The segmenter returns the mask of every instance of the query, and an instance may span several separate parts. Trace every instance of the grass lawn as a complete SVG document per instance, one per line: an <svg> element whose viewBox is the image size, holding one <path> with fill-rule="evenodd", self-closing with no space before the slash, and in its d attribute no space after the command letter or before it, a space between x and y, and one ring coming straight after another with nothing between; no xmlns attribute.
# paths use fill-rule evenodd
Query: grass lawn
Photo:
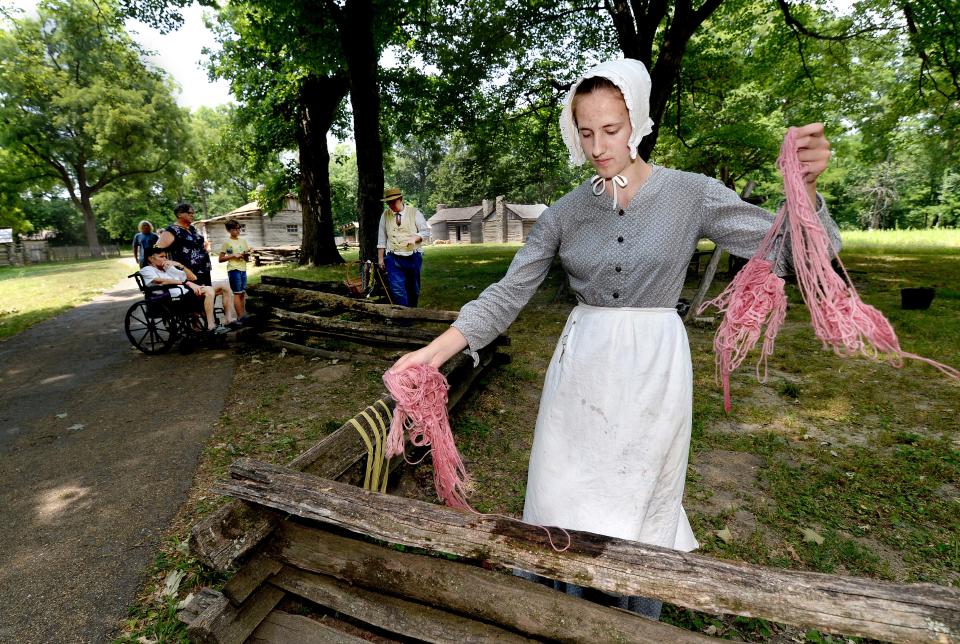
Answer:
<svg viewBox="0 0 960 644"><path fill-rule="evenodd" d="M842 233L844 248L849 252L872 254L888 252L913 254L942 253L960 253L960 230L956 229L932 230L892 230L846 231Z"/></svg>
<svg viewBox="0 0 960 644"><path fill-rule="evenodd" d="M705 555L763 565L909 582L926 581L960 588L960 387L926 365L909 361L901 370L863 358L841 359L820 348L795 285L787 287L790 309L764 384L758 383L750 363L732 377L733 413L725 415L714 375L711 328L689 327L694 366L694 428L684 505ZM156 590L173 567L187 571L180 595L218 579L186 556L186 538L194 521L221 501L206 493L209 482L223 475L229 462L244 454L282 464L371 402L382 389L381 368L316 362L299 356L260 351L244 357L235 382L235 398L205 450L191 499L173 527L141 603L134 607L125 637L132 642L140 635L182 638L182 630L171 621L173 600L157 601ZM557 337L574 302L567 296L556 297L564 275L557 264L509 331L512 362L486 377L451 420L459 448L477 487L471 501L479 511L519 515L522 509L527 465L541 386ZM960 367L960 236L954 231L900 233L879 239L860 233L849 236L842 258L862 297L891 319L904 349ZM519 245L432 246L425 250L422 306L456 310L503 274ZM720 618L668 605L663 620L738 640L846 641L753 619ZM906 286L936 286L937 297L928 311L901 311L898 290ZM343 279L346 268L274 267L263 272L307 279ZM418 468L427 482L433 478L426 463ZM690 296L697 285L691 280L684 295ZM726 285L722 275L712 293Z"/></svg>
<svg viewBox="0 0 960 644"><path fill-rule="evenodd" d="M0 268L0 339L11 336L28 327L84 302L109 289L121 279L135 270L133 263L121 258L86 260Z"/></svg>

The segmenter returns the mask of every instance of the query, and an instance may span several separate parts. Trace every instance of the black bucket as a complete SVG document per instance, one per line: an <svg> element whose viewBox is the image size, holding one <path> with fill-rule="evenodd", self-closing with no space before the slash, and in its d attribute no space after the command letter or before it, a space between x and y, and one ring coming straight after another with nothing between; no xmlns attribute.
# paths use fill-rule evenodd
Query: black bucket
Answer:
<svg viewBox="0 0 960 644"><path fill-rule="evenodd" d="M917 287L913 288L901 288L901 308L905 310L925 310L929 308L935 296L935 289L931 287Z"/></svg>

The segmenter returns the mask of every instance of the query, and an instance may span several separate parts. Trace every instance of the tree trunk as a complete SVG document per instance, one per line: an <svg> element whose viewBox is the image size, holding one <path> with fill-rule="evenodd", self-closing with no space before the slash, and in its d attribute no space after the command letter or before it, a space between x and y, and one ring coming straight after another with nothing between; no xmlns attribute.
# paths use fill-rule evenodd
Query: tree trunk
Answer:
<svg viewBox="0 0 960 644"><path fill-rule="evenodd" d="M300 170L300 183L299 190L303 221L303 237L300 263L318 265L338 264L344 262L335 245L329 173L329 155L326 137L338 108L347 90L346 79L338 76L321 77L311 74L303 81L298 94L298 119L296 136L299 150Z"/></svg>
<svg viewBox="0 0 960 644"><path fill-rule="evenodd" d="M340 29L341 45L345 55L349 76L358 172L357 212L358 210L360 259L377 261L377 229L383 208L382 200L384 179L382 142L380 136L378 62L378 49L374 43L373 25L376 19L376 11L371 0L347 0L345 8L345 19Z"/></svg>
<svg viewBox="0 0 960 644"><path fill-rule="evenodd" d="M197 197L200 203L203 214L203 219L208 219L210 218L206 192L202 186L197 186L195 190Z"/></svg>
<svg viewBox="0 0 960 644"><path fill-rule="evenodd" d="M84 222L84 227L87 243L91 250L91 256L98 258L101 254L100 246L97 234L96 221L91 202L91 195L85 187L81 187L78 206L83 216Z"/></svg>
<svg viewBox="0 0 960 644"><path fill-rule="evenodd" d="M616 28L618 43L624 56L637 59L644 63L651 75L650 116L653 122L653 130L639 143L638 154L642 159L648 160L658 138L660 124L679 72L688 41L704 21L719 7L723 0L706 0L695 11L690 0L676 0L671 14L667 1L642 3L617 0L606 5ZM662 24L665 31L665 37L654 64L651 49Z"/></svg>

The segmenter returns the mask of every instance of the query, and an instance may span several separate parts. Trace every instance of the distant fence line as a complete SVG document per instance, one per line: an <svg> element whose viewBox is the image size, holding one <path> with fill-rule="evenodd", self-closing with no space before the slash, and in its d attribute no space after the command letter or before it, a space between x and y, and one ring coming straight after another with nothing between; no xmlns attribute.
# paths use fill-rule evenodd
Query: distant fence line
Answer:
<svg viewBox="0 0 960 644"><path fill-rule="evenodd" d="M74 260L90 258L97 256L92 248L87 246L52 246L46 241L24 241L22 242L0 244L0 266L20 265ZM121 253L118 244L104 244L99 247L99 257L120 257Z"/></svg>

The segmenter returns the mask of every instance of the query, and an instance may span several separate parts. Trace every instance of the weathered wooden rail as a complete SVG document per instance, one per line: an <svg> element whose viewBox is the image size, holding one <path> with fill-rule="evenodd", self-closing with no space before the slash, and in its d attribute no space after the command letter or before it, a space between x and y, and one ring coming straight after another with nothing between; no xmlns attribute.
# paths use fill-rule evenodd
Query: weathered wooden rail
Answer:
<svg viewBox="0 0 960 644"><path fill-rule="evenodd" d="M270 309L271 317L294 325L308 331L313 331L332 337L363 342L376 342L384 344L407 346L412 344L424 346L434 339L439 333L416 328L390 327L363 322L337 320L315 315L290 311L276 307Z"/></svg>
<svg viewBox="0 0 960 644"><path fill-rule="evenodd" d="M311 307L336 311L347 311L364 314L395 320L412 320L442 322L454 321L459 313L452 311L443 311L373 303L345 296L308 289L273 285L268 283L249 288L252 295L287 304L284 308Z"/></svg>
<svg viewBox="0 0 960 644"><path fill-rule="evenodd" d="M263 283L249 288L248 309L255 314L255 322L243 337L279 348L307 355L362 362L394 361L397 355L389 358L382 349L415 349L426 345L441 332L435 323L445 324L455 319L457 312L386 305L333 292L346 289L337 283L307 281L291 278L263 276ZM435 325L433 329L417 328L412 323L426 323ZM508 339L502 336L497 341L498 345L508 344ZM380 346L379 354L368 350Z"/></svg>

